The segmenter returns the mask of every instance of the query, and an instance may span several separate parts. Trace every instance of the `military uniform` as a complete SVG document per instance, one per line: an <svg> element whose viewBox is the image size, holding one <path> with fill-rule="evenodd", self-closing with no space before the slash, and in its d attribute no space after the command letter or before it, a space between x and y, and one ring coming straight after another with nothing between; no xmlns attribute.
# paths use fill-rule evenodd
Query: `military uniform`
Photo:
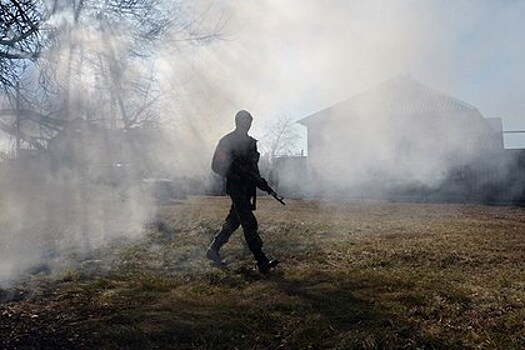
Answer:
<svg viewBox="0 0 525 350"><path fill-rule="evenodd" d="M208 258L215 260L221 259L217 252L229 239L232 233L242 225L247 245L254 256L261 271L269 269L269 264L276 264L276 261L270 261L262 250L263 243L258 233L258 224L253 212L256 208L256 185L253 180L248 174L260 176L258 165L260 155L257 149L257 140L242 132L235 130L225 136L220 140L213 157L212 170L226 178L226 192L230 197L232 201L229 212L221 229L216 236L208 252ZM211 255L216 251L216 257Z"/></svg>

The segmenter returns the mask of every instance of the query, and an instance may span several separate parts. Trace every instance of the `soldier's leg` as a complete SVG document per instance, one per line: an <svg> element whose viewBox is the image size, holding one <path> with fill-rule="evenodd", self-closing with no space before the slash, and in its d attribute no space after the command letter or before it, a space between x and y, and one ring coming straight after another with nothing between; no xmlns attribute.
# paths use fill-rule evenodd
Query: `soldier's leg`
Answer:
<svg viewBox="0 0 525 350"><path fill-rule="evenodd" d="M234 231L240 226L240 222L237 215L235 211L234 204L232 203L230 210L220 230L216 235L212 244L212 246L218 250L223 245L227 242Z"/></svg>
<svg viewBox="0 0 525 350"><path fill-rule="evenodd" d="M263 243L258 233L258 224L251 208L250 202L248 197L244 195L239 195L232 197L234 208L244 232L244 236L248 246L255 258L259 267L268 264L269 260L262 250Z"/></svg>
<svg viewBox="0 0 525 350"><path fill-rule="evenodd" d="M235 210L239 218L239 220L243 228L245 239L248 245L248 246L255 258L260 272L266 274L273 268L279 264L279 260L269 260L262 250L263 243L257 231L258 227L257 221L254 215L248 198L232 198L234 202Z"/></svg>
<svg viewBox="0 0 525 350"><path fill-rule="evenodd" d="M225 220L221 229L217 234L214 239L207 251L206 256L211 260L218 264L223 264L222 260L219 253L220 248L227 242L232 234L240 225L240 223L233 204L232 202L229 213Z"/></svg>

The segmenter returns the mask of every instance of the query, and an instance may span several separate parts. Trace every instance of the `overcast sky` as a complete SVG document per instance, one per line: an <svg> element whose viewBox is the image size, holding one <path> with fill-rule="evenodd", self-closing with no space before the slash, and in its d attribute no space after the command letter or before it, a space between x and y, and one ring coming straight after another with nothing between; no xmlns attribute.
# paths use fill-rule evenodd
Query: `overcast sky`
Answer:
<svg viewBox="0 0 525 350"><path fill-rule="evenodd" d="M207 26L216 21L225 23L221 31L225 38L198 49L193 58L184 59L193 69L185 79L186 88L192 92L192 103L208 103L210 114L227 122L238 108L251 110L261 124L280 115L289 114L298 119L400 74L411 74L412 78L476 106L485 117L502 117L505 130L525 130L525 1L459 0L439 1L391 0L385 1L247 0L202 1L203 9L207 9ZM507 139L507 146L525 146L525 135ZM202 101L195 97L195 91L202 91Z"/></svg>

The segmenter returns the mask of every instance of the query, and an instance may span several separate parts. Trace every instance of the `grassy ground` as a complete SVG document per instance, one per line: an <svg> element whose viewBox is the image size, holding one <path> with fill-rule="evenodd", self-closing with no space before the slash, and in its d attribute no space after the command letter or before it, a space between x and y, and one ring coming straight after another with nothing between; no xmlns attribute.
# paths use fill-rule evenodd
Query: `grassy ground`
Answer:
<svg viewBox="0 0 525 350"><path fill-rule="evenodd" d="M52 348L137 349L160 348L187 349L464 349L525 349L525 212L524 208L442 204L418 204L371 202L340 203L311 201L290 201L285 208L270 199L262 198L257 213L266 252L284 261L277 271L266 277L254 272L252 259L242 240L242 233L237 233L222 251L231 266L226 270L213 269L203 258L204 252L227 211L228 201L224 198L192 198L182 204L162 207L155 222L147 227L145 238L132 243L116 244L98 251L76 268L53 275L32 275L15 289L3 292L5 301L0 306L0 348Z"/></svg>

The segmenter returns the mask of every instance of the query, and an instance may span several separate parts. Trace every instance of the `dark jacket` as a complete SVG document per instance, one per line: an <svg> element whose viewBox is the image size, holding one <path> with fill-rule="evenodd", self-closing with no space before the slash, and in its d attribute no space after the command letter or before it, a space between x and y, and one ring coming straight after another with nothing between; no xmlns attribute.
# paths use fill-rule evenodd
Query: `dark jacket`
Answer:
<svg viewBox="0 0 525 350"><path fill-rule="evenodd" d="M246 193L251 197L255 197L256 187L251 178L247 175L246 171L252 172L257 175L260 175L258 164L260 155L257 149L257 140L243 133L234 131L221 138L215 150L212 162L212 170L216 173L226 178L226 192L231 195L233 191L237 192L240 191Z"/></svg>

